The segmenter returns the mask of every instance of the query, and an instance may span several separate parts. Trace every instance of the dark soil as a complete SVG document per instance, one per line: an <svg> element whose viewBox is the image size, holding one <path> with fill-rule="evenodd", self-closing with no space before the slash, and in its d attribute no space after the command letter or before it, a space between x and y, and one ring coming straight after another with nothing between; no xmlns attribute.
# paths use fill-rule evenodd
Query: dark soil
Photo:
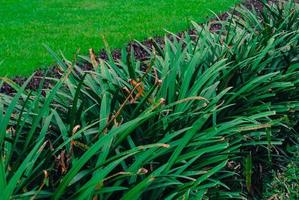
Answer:
<svg viewBox="0 0 299 200"><path fill-rule="evenodd" d="M57 66L55 66L48 69L41 69L37 70L26 88L35 90L39 87L40 83L44 76L57 78L61 77L62 73ZM128 43L127 50L129 53L132 48L135 55L136 59L142 60L146 60L147 56L148 56L146 52L139 44L135 42ZM244 5L250 8L254 7L259 13L263 8L262 3L258 0L246 0ZM13 88L8 85L9 84L4 83L4 84L0 89L0 93L12 94L16 92ZM25 77L16 76L12 80L16 83L21 85L28 79ZM112 53L112 57L116 60L121 57L121 49L115 49ZM107 60L108 58L106 51L103 48L98 54L99 58ZM144 41L141 43L149 48L153 47L153 40L148 40ZM211 31L216 31L221 29L221 25L216 23L211 25ZM84 69L92 69L91 64L88 63L84 63L79 65ZM154 38L155 42L163 45L163 38L159 37ZM225 13L219 16L220 20L225 20L229 14ZM50 83L47 79L42 88L49 88ZM195 31L191 29L187 32L189 32L190 36L195 35ZM178 36L182 35L184 33L178 33ZM210 22L216 21L213 18Z"/></svg>

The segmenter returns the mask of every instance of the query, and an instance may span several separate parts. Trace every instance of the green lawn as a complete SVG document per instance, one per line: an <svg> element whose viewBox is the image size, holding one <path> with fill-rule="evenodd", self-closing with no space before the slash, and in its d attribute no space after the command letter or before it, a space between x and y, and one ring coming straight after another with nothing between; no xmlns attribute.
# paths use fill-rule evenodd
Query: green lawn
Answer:
<svg viewBox="0 0 299 200"><path fill-rule="evenodd" d="M130 40L135 39L141 40L153 35L160 35L164 33L164 29L174 32L184 30L190 23L191 19L198 21L204 20L207 15L211 14L210 10L217 12L226 10L234 4L238 0L158 0L154 1L146 0L49 0L45 1L39 0L0 0L0 64L0 76L30 75L36 68L48 66L51 62L51 58L45 49L42 44L45 43L56 51L61 50L67 57L71 56L80 48L80 54L86 54L89 48L93 48L97 50L103 47L101 35L104 35L111 48L120 47Z"/></svg>

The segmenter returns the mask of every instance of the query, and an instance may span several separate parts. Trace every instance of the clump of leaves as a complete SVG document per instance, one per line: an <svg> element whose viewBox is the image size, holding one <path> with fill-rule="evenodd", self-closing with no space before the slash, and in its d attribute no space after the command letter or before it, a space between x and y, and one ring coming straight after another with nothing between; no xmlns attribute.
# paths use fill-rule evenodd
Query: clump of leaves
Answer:
<svg viewBox="0 0 299 200"><path fill-rule="evenodd" d="M281 7L267 5L262 13L268 20L263 20L252 11L243 8L237 9L239 15L230 17L226 22L220 22L223 28L216 33L209 32L209 25L200 26L194 23L195 35L165 37L163 45L156 44L151 48L143 47L149 55L148 59L140 61L133 56L134 52L122 51L122 59L115 61L109 53L108 60L97 59L91 52L90 57L82 57L93 65L92 70L83 70L78 63L59 58L55 53L49 50L64 73L61 79L46 77L53 84L45 90L42 86L36 91L30 91L25 88L30 79L20 86L5 78L1 78L18 92L13 95L0 94L0 139L1 151L0 174L0 189L4 195L2 199L14 198L91 199L170 199L192 198L196 199L211 198L218 199L245 198L246 194L254 194L254 183L256 171L260 171L256 164L269 167L269 160L284 152L285 139L299 136L294 128L298 120L299 73L298 60L299 43L298 24L298 4L288 2Z"/></svg>

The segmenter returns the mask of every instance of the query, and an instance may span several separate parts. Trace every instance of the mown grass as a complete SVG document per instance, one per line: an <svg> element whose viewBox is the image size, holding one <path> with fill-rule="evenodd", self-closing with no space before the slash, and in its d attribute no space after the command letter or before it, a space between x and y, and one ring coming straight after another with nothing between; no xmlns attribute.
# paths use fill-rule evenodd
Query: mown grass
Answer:
<svg viewBox="0 0 299 200"><path fill-rule="evenodd" d="M61 78L44 77L42 82L46 80L52 82L49 87L43 88L42 84L36 91L25 89L30 79L21 86L6 78L1 78L0 85L6 83L17 91L13 94L0 94L0 183L1 199L121 199L126 200L149 199L247 199L252 198L261 199L259 183L276 168L282 168L298 150L299 94L299 5L281 0L282 6L268 5L260 15L245 8L236 8L240 15L235 16L229 15L227 21L219 22L223 28L215 33L210 31L209 24L201 26L194 23L196 33L190 36L186 33L179 37L174 34L172 38L165 37L163 45L157 44L150 48L144 47L148 54L148 58L142 61L135 59L134 53L123 50L121 59L115 61L109 53L109 60L96 59L92 53L90 57L82 56L81 58L91 63L92 67L89 71L81 69L79 60L73 61L62 59L49 48L49 51L56 60L63 74Z"/></svg>
<svg viewBox="0 0 299 200"><path fill-rule="evenodd" d="M175 32L185 30L190 24L190 18L199 21L203 21L205 17L212 14L210 10L217 12L225 11L234 4L238 0L187 0L162 0L158 1L136 0L116 0L112 1L102 0L51 0L47 1L29 0L0 0L0 61L4 60L4 62L0 67L0 76L8 75L9 76L24 75L29 76L37 67L47 67L52 63L50 57L42 44L44 43L56 50L60 50L65 53L68 57L72 57L79 48L81 54L87 53L89 48L93 48L98 50L104 47L102 41L102 36L104 36L112 48L121 47L126 43L134 39L144 39L150 36L163 34L165 29Z"/></svg>

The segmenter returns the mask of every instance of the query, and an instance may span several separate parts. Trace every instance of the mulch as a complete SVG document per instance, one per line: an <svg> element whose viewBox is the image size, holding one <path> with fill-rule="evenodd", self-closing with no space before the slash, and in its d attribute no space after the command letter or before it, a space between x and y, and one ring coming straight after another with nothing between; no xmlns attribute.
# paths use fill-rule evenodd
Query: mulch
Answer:
<svg viewBox="0 0 299 200"><path fill-rule="evenodd" d="M53 66L48 69L39 69L35 71L34 75L27 86L28 89L36 90L40 85L41 81L45 75L48 77L59 78L63 74L57 66ZM147 60L148 55L144 49L136 42L130 42L127 47L127 50L129 53L132 48L136 58L136 59L141 60ZM259 13L263 8L262 3L258 0L248 0L243 4L249 8L254 7ZM0 93L10 94L14 94L16 91L11 87L7 84L5 82L0 89ZM17 84L21 85L28 79L25 77L17 76L11 79ZM121 56L121 49L116 49L112 51L112 56L114 60L118 60ZM107 61L108 57L106 51L103 49L98 53L98 57ZM149 39L142 42L141 43L150 49L153 45L153 40ZM216 31L221 29L221 25L216 23L211 26L211 31ZM91 64L85 62L85 63L79 65L84 69L92 69ZM163 44L163 37L155 37L154 41L160 44ZM46 89L50 87L50 81L46 80L44 83L43 88ZM225 20L229 14L225 13L219 16L220 20ZM188 32L191 36L195 34L195 30L190 29ZM177 34L179 36L183 34L183 32ZM213 21L216 19L212 19L209 21Z"/></svg>

